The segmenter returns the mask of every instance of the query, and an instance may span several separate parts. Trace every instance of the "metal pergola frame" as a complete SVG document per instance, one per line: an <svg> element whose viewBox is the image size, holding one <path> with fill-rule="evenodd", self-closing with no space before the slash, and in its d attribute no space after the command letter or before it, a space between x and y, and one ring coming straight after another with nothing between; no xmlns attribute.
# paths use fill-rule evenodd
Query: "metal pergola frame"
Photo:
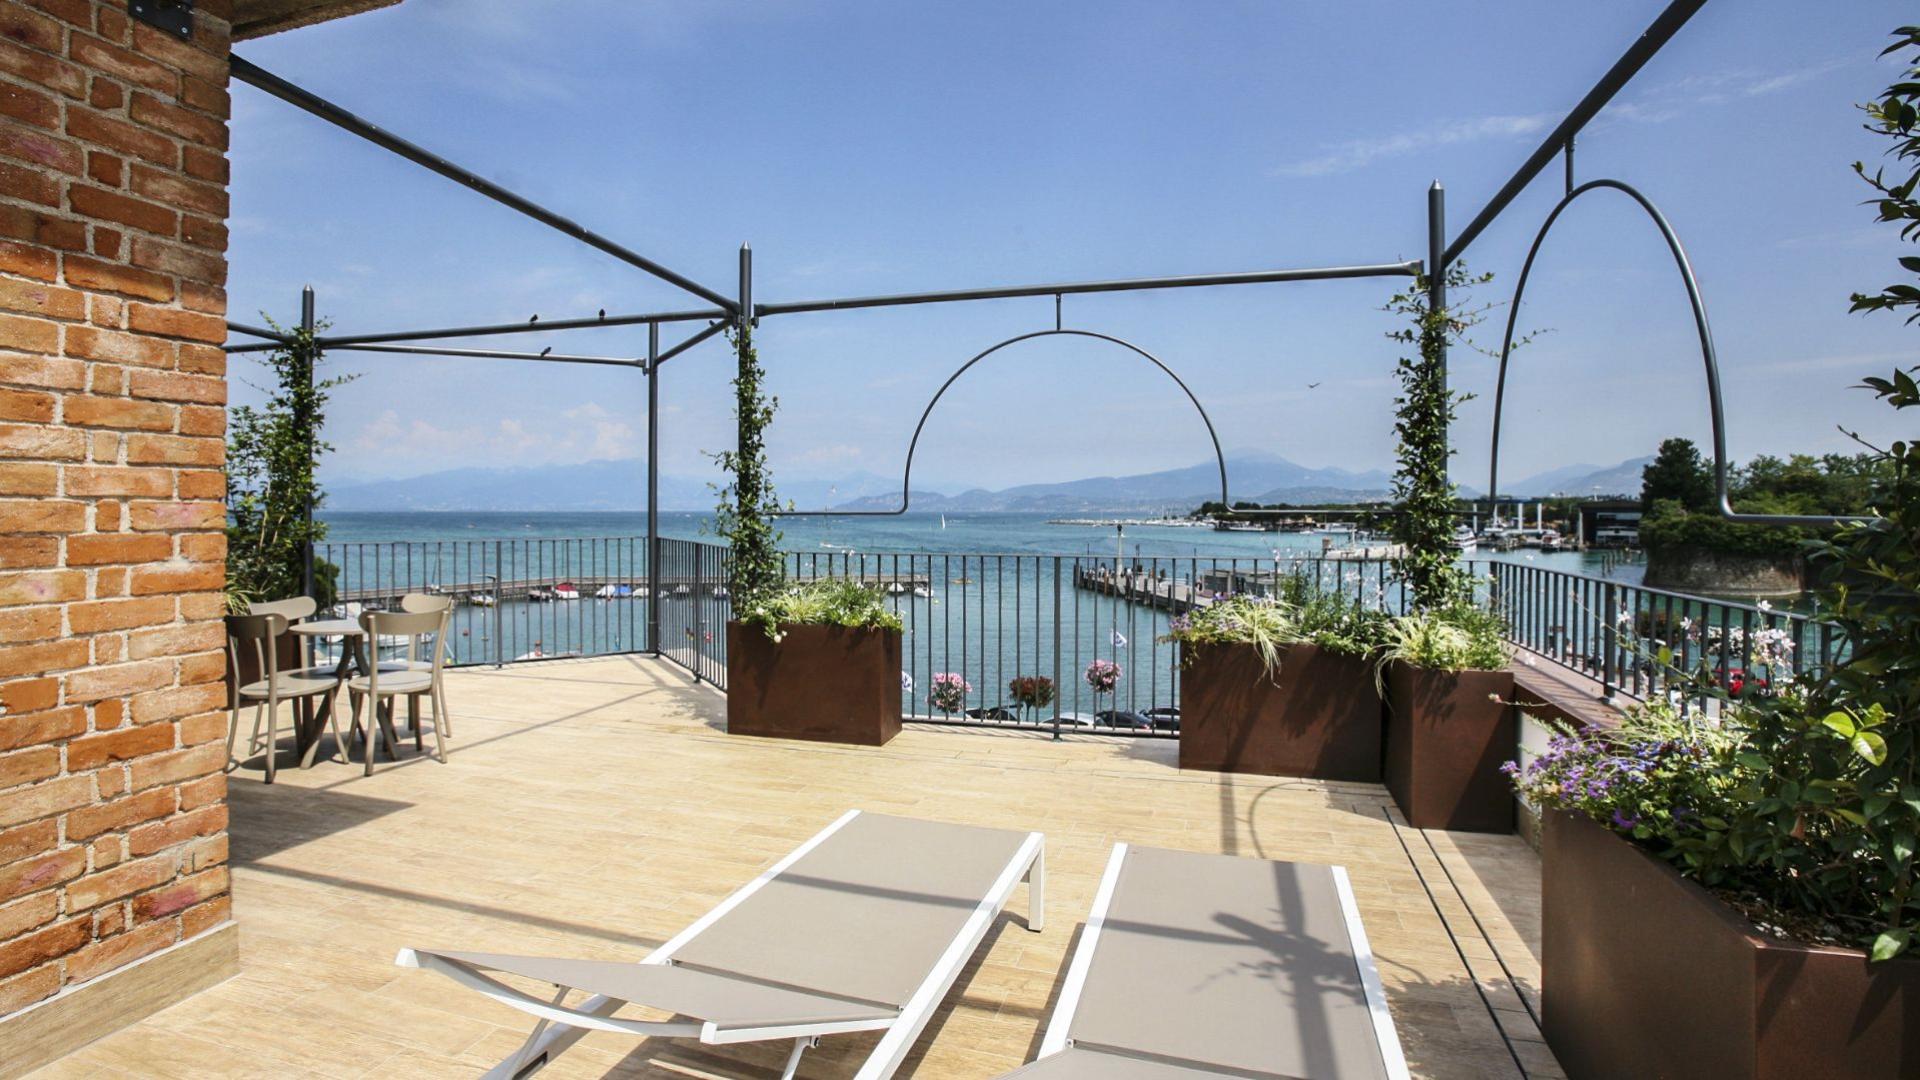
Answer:
<svg viewBox="0 0 1920 1080"><path fill-rule="evenodd" d="M1672 0L1458 234L1447 241L1444 190L1438 180L1427 191L1426 259L1415 261L1048 283L763 303L753 301L752 251L747 244L739 248L737 289L732 297L677 272L379 126L236 55L231 57L232 77L685 291L709 305L699 308L566 319L316 336L312 289L302 292L302 324L317 356L328 350L630 367L648 376L647 530L649 583L657 596L659 566L658 469L659 366L730 327L791 314L1024 297L1067 295L1380 277L1425 278L1430 306L1446 307L1446 271L1556 158L1564 159L1568 190L1573 191L1573 148L1579 133L1707 1ZM646 325L647 347L645 357L599 356L455 347L421 342ZM229 320L229 331L260 340L225 346L231 355L286 347L290 336ZM663 351L659 339L662 324L706 322L705 326ZM1717 406L1712 416L1720 475L1724 476L1724 420ZM648 651L660 650L657 608L649 608ZM313 553L308 547L306 585L311 593ZM1720 511L1733 515L1723 498Z"/></svg>

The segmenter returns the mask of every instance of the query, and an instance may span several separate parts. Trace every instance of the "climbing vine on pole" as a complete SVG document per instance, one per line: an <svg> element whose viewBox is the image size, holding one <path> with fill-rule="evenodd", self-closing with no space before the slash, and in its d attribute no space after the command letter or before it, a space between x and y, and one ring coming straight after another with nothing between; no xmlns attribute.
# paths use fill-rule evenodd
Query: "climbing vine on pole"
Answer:
<svg viewBox="0 0 1920 1080"><path fill-rule="evenodd" d="M1396 402L1397 467L1392 485L1396 510L1390 534L1401 549L1394 568L1417 610L1443 609L1471 599L1471 586L1454 546L1456 490L1449 477L1450 446L1448 432L1459 404L1471 398L1448 388L1444 358L1449 344L1465 343L1465 333L1482 321L1488 307L1466 310L1457 305L1436 309L1430 303L1427 276L1419 275L1409 288L1393 296L1384 310L1405 317L1411 325L1388 332L1389 339L1414 348L1414 355L1400 358L1396 371L1401 390ZM1449 295L1457 295L1491 280L1491 274L1474 275L1458 262L1445 271Z"/></svg>
<svg viewBox="0 0 1920 1080"><path fill-rule="evenodd" d="M784 581L784 564L778 550L780 535L773 525L773 517L781 510L767 463L764 434L777 408L778 400L767 395L763 386L764 374L753 343L751 323L743 320L728 332L739 360L734 383L738 426L737 448L713 455L729 478L716 508L715 530L730 542L731 556L728 585L733 610L748 619L764 606Z"/></svg>

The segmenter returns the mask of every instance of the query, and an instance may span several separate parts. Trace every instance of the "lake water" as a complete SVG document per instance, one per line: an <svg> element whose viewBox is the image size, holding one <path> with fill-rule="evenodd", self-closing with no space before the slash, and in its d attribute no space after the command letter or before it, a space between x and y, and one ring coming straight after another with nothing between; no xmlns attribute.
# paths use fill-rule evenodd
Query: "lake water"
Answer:
<svg viewBox="0 0 1920 1080"><path fill-rule="evenodd" d="M1316 555L1329 537L1336 546L1349 543L1345 535L1221 531L1164 525L1055 525L1044 514L918 514L879 518L787 518L781 526L792 573L857 573L891 585L887 601L903 619L903 706L909 715L939 715L926 698L935 674L958 673L969 684L963 710L1012 709L1005 687L1017 676L1053 678L1067 719L1089 723L1110 709L1142 713L1178 702L1178 650L1161 641L1173 612L1090 588L1077 574L1112 571L1116 563L1145 576L1217 590L1223 574L1257 574ZM341 567L341 588L381 598L422 589L491 593L493 580L575 582L581 599L536 602L507 587L491 607L462 602L455 610L451 647L456 663L488 663L524 657L617 652L644 649L653 605L657 605L662 649L715 682L724 680L726 604L722 569L710 549L670 544L660 568L665 584L658 599L645 595L645 515L632 513L324 513L331 535L319 554ZM1513 552L1476 555L1637 582L1641 567L1598 553ZM1326 564L1322 583L1395 604L1383 565ZM714 543L701 513L662 513L663 537ZM1095 659L1120 664L1123 674L1112 692L1097 692L1084 677Z"/></svg>

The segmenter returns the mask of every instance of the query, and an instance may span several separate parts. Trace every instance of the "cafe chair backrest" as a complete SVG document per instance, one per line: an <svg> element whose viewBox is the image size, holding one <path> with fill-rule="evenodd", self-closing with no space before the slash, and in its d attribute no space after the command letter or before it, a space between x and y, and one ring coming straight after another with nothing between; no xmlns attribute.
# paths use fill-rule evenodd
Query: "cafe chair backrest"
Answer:
<svg viewBox="0 0 1920 1080"><path fill-rule="evenodd" d="M225 619L229 645L229 662L236 694L240 685L240 658L243 649L251 649L261 677L270 681L278 675L276 640L287 632L289 624L287 617L278 613L255 613L246 615L228 615Z"/></svg>
<svg viewBox="0 0 1920 1080"><path fill-rule="evenodd" d="M401 611L409 613L428 613L444 611L452 607L452 599L448 596L415 593L405 595L401 601Z"/></svg>
<svg viewBox="0 0 1920 1080"><path fill-rule="evenodd" d="M317 611L317 603L312 597L298 596L280 600L251 602L248 608L248 615L261 615L274 614L282 616L289 622L311 617Z"/></svg>
<svg viewBox="0 0 1920 1080"><path fill-rule="evenodd" d="M382 637L403 637L407 639L409 661L425 658L418 655L418 648L423 640L430 639L432 672L438 677L444 657L443 633L448 613L444 610L420 612L395 612L367 611L360 616L360 623L368 638L368 647L377 670L379 642Z"/></svg>

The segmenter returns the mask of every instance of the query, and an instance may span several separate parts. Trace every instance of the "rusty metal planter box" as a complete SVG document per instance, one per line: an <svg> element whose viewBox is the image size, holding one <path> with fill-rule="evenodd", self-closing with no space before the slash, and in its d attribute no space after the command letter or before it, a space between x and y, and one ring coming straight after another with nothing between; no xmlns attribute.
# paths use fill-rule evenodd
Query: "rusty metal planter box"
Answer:
<svg viewBox="0 0 1920 1080"><path fill-rule="evenodd" d="M1546 816L1543 849L1543 1032L1567 1074L1573 1079L1714 1077L1718 1080L1808 1080L1821 1077L1873 1080L1920 1076L1920 960L1902 958L1871 966L1862 951L1802 945L1762 936L1741 915L1655 857L1586 817L1555 811Z"/></svg>
<svg viewBox="0 0 1920 1080"><path fill-rule="evenodd" d="M788 625L782 640L775 643L761 629L730 621L727 627L728 668L727 727L731 733L877 746L887 744L901 729L901 636L897 631L816 625Z"/></svg>
<svg viewBox="0 0 1920 1080"><path fill-rule="evenodd" d="M1517 721L1511 704L1515 684L1511 671L1431 671L1396 662L1388 670L1388 714L1385 783L1410 824L1419 828L1505 833L1516 829L1514 792L1499 767L1517 752Z"/></svg>
<svg viewBox="0 0 1920 1080"><path fill-rule="evenodd" d="M1253 644L1232 643L1183 648L1183 670L1180 693L1180 767L1190 769L1377 783L1381 776L1382 712L1371 663L1365 658L1331 652L1309 644L1295 644L1282 649L1280 671L1269 677Z"/></svg>

